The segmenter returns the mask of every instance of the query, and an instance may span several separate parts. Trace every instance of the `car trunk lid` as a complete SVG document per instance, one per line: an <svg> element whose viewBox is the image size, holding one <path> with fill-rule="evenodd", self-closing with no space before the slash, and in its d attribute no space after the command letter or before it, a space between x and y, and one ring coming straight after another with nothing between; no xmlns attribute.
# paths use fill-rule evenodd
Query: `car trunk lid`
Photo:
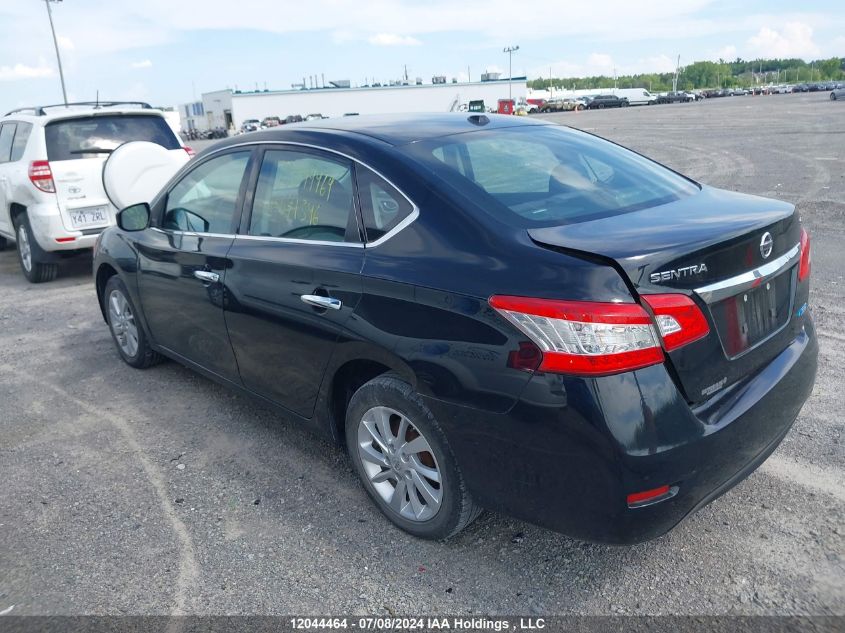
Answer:
<svg viewBox="0 0 845 633"><path fill-rule="evenodd" d="M664 205L603 218L527 231L537 244L610 260L624 274L636 294L681 293L692 296L709 321L709 336L668 353L670 364L689 401L697 403L759 368L787 346L796 333L789 327L797 281L797 265L799 260L800 222L792 204L705 187L698 194Z"/></svg>

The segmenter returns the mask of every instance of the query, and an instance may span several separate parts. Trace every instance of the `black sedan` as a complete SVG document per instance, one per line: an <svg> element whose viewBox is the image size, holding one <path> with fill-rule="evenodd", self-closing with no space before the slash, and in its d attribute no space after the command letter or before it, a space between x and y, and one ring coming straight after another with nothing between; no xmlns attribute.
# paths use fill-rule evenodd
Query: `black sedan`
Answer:
<svg viewBox="0 0 845 633"><path fill-rule="evenodd" d="M608 141L564 127L506 116L453 114L407 117L356 117L288 126L220 142L187 164L152 202L126 208L98 241L94 262L97 296L121 358L132 367L147 368L168 357L248 395L344 444L369 496L392 522L416 536L437 539L453 536L487 507L587 540L626 543L657 537L737 483L762 463L786 435L814 384L817 348L809 301L810 246L793 205L706 187Z"/></svg>
<svg viewBox="0 0 845 633"><path fill-rule="evenodd" d="M685 103L695 101L694 95L684 92L668 92L668 93L659 95L657 99L657 104Z"/></svg>
<svg viewBox="0 0 845 633"><path fill-rule="evenodd" d="M621 107L627 107L629 103L628 99L614 95L606 94L608 95L598 95L594 97L586 103L586 109L599 109Z"/></svg>

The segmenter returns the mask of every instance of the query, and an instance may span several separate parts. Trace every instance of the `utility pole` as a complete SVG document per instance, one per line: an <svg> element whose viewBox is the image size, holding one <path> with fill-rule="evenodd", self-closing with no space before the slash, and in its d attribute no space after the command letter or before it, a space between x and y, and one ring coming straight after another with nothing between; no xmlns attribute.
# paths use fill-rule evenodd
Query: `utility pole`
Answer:
<svg viewBox="0 0 845 633"><path fill-rule="evenodd" d="M509 46L503 49L503 52L508 53L509 57L509 99L512 100L512 54L520 49L518 45L516 46Z"/></svg>
<svg viewBox="0 0 845 633"><path fill-rule="evenodd" d="M678 55L675 74L674 73L673 82L673 92L677 92L677 86L679 70L680 59L680 55Z"/></svg>
<svg viewBox="0 0 845 633"><path fill-rule="evenodd" d="M51 2L60 2L63 0L45 0L47 11L56 52L61 83L64 103L66 106L68 103L67 95L60 54L59 47L52 17L52 13L50 5Z"/></svg>

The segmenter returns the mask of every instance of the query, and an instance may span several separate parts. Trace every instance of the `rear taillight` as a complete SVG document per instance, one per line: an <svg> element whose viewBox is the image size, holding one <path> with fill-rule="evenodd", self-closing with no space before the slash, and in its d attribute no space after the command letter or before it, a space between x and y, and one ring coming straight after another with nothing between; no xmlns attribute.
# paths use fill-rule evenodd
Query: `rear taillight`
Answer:
<svg viewBox="0 0 845 633"><path fill-rule="evenodd" d="M44 160L30 162L28 174L30 180L36 188L44 192L55 194L56 190L51 169L48 161Z"/></svg>
<svg viewBox="0 0 845 633"><path fill-rule="evenodd" d="M586 375L609 375L661 363L664 357L650 317L639 304L581 302L506 296L494 296L489 299L489 304L526 335L542 351L542 359L537 367L538 371Z"/></svg>
<svg viewBox="0 0 845 633"><path fill-rule="evenodd" d="M185 146L181 148L190 156L188 157L194 157L196 154L194 150L190 147L189 146Z"/></svg>
<svg viewBox="0 0 845 633"><path fill-rule="evenodd" d="M648 304L654 314L666 351L672 351L706 336L709 332L709 326L703 314L693 300L683 294L658 294L656 295L642 295L642 299Z"/></svg>
<svg viewBox="0 0 845 633"><path fill-rule="evenodd" d="M811 270L811 258L810 239L806 230L802 228L800 238L800 260L798 276L799 281L803 281L809 277Z"/></svg>
<svg viewBox="0 0 845 633"><path fill-rule="evenodd" d="M629 508L637 508L651 505L674 497L678 491L678 486L663 485L657 488L627 495L627 504Z"/></svg>

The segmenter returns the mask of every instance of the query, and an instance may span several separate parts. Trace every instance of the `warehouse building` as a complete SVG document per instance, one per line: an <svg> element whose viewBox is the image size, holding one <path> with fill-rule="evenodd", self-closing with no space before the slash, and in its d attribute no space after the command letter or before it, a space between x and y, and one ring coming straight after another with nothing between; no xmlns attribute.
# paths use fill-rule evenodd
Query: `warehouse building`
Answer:
<svg viewBox="0 0 845 633"><path fill-rule="evenodd" d="M277 91L271 90L248 92L226 89L202 94L202 100L195 103L184 104L179 107L183 129L239 128L244 120L277 116L283 119L289 115L305 115L317 113L330 117L338 117L351 113L363 115L373 114L456 111L471 101L483 100L487 107L496 108L499 99L507 99L510 93L516 102L524 101L527 93L527 77L515 77L510 81L491 74L484 76L484 81L459 83L445 81L445 77L435 77L432 84L424 84L418 79L416 83L397 83L393 85L349 87L349 82L335 82L331 87L285 90Z"/></svg>

